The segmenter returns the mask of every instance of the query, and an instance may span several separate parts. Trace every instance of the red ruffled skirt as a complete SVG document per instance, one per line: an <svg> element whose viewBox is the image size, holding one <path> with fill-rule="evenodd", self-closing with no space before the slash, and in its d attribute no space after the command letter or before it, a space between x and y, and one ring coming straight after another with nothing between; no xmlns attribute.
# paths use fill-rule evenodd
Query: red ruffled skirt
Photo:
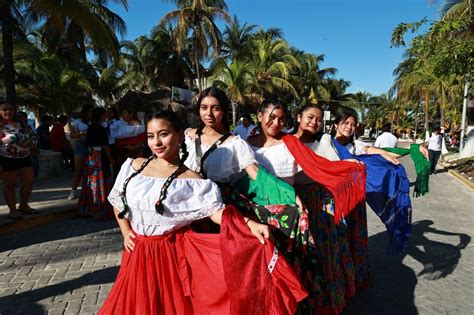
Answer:
<svg viewBox="0 0 474 315"><path fill-rule="evenodd" d="M308 296L292 269L280 255L271 242L261 245L248 229L242 218L233 207L227 207L223 214L221 234L206 234L196 233L190 230L181 230L162 236L151 237L136 235L134 252L124 251L120 270L115 283L99 314L220 314L294 314L298 302Z"/></svg>

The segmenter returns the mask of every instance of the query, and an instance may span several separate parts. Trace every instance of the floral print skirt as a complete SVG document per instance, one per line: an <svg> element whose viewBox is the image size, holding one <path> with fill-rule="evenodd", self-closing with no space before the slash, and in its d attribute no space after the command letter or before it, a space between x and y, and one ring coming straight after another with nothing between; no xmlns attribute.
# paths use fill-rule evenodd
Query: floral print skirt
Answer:
<svg viewBox="0 0 474 315"><path fill-rule="evenodd" d="M367 251L367 223L365 205L354 209L348 217L337 226L334 221L334 200L330 193L319 185L313 183L305 185L297 186L296 190L306 207L309 215L309 229L314 238L315 255L321 266L319 277L320 280L316 282L309 288L311 311L303 313L330 314L341 314L348 299L355 295L356 288L369 286L370 280Z"/></svg>
<svg viewBox="0 0 474 315"><path fill-rule="evenodd" d="M104 172L102 167L108 167L109 163L101 150L90 150L84 168L81 194L80 194L78 211L80 216L87 217L91 217L104 220L114 216L113 209L107 198L108 192L106 186L106 181L111 181L110 172ZM104 173L108 177L104 178Z"/></svg>

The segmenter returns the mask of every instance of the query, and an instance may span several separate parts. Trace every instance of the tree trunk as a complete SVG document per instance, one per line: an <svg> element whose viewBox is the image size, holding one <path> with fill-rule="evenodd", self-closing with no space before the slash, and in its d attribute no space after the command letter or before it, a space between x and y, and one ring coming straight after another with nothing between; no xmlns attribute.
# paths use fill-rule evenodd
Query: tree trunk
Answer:
<svg viewBox="0 0 474 315"><path fill-rule="evenodd" d="M10 1L5 1L0 10L0 19L2 23L3 54L4 64L4 81L6 93L7 102L16 107L15 75L15 72L13 56L13 23L11 13Z"/></svg>
<svg viewBox="0 0 474 315"><path fill-rule="evenodd" d="M424 110L425 118L424 127L425 131L427 131L429 127L429 101L430 97L429 93L426 92L425 94L424 105Z"/></svg>
<svg viewBox="0 0 474 315"><path fill-rule="evenodd" d="M236 124L236 104L235 102L231 102L232 110L232 122L235 127Z"/></svg>
<svg viewBox="0 0 474 315"><path fill-rule="evenodd" d="M197 79L198 83L198 88L200 94L202 91L201 79L200 75L199 62L197 51L195 51L194 54L194 59L196 70Z"/></svg>
<svg viewBox="0 0 474 315"><path fill-rule="evenodd" d="M440 127L444 128L445 120L445 115L444 106L442 105L440 105Z"/></svg>

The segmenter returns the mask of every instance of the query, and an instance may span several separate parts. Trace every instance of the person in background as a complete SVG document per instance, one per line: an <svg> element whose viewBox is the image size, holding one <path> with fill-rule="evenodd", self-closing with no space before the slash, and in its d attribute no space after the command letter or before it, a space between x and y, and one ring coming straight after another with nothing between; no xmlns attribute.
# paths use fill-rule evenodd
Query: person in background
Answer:
<svg viewBox="0 0 474 315"><path fill-rule="evenodd" d="M106 128L102 126L106 119L106 110L101 107L97 107L92 110L91 119L91 123L87 131L85 143L89 153L84 168L84 177L79 202L79 216L92 217L96 219L107 219L113 217L113 208L107 200L107 196L111 188L111 165L113 165L114 161L110 153L109 145L109 141Z"/></svg>
<svg viewBox="0 0 474 315"><path fill-rule="evenodd" d="M76 191L81 181L85 161L88 154L88 148L84 145L85 139L90 122L93 105L84 105L81 111L80 118L73 121L71 127L70 138L75 140L74 157L74 173L72 183L72 188L68 198L70 200L77 198L77 193Z"/></svg>
<svg viewBox="0 0 474 315"><path fill-rule="evenodd" d="M397 145L398 140L396 136L392 134L391 129L391 124L386 122L383 126L383 133L377 137L377 138L375 142L374 147L381 148L395 148Z"/></svg>
<svg viewBox="0 0 474 315"><path fill-rule="evenodd" d="M106 115L107 119L105 123L104 122L104 127L106 127L109 138L109 146L111 153L111 155L116 162L114 163L113 168L113 178L116 178L120 169L120 164L117 163L117 159L115 141L121 129L125 124L119 117L118 110L114 107L108 107L106 111Z"/></svg>
<svg viewBox="0 0 474 315"><path fill-rule="evenodd" d="M237 135L244 140L247 140L251 132L255 127L249 114L246 114L242 116L242 124L239 124L232 132L233 135Z"/></svg>
<svg viewBox="0 0 474 315"><path fill-rule="evenodd" d="M51 141L50 132L49 128L51 127L53 120L51 116L47 115L43 115L41 118L41 125L37 127L36 132L38 139L38 148L44 150L51 150Z"/></svg>
<svg viewBox="0 0 474 315"><path fill-rule="evenodd" d="M26 112L20 111L17 114L18 120L22 123L26 125L30 126L32 133L32 142L33 140L36 144L37 142L37 135L34 126L29 125L28 122L28 115ZM38 151L36 147L35 149L31 150L31 157L34 174L34 175L35 180L38 176L39 172L39 168Z"/></svg>
<svg viewBox="0 0 474 315"><path fill-rule="evenodd" d="M132 109L126 109L122 111L122 118L125 123L117 132L115 136L115 143L117 164L121 165L128 158L134 158L143 157L143 145L146 139L145 127L139 119L136 111Z"/></svg>
<svg viewBox="0 0 474 315"><path fill-rule="evenodd" d="M69 168L74 169L74 153L70 144L66 136L64 128L68 121L68 117L64 115L60 115L57 120L57 121L53 126L51 132L51 147L53 151L62 153L63 159L65 164L65 168Z"/></svg>
<svg viewBox="0 0 474 315"><path fill-rule="evenodd" d="M441 129L440 127L436 127L433 131L430 138L428 140L428 151L429 159L431 166L431 174L435 174L437 162L441 154L442 142Z"/></svg>
<svg viewBox="0 0 474 315"><path fill-rule="evenodd" d="M21 122L17 119L15 107L4 100L0 100L0 162L1 176L4 184L3 188L3 192L6 203L9 208L9 217L15 220L24 218L24 214L36 214L37 210L32 209L28 204L29 198L31 194L34 178L34 174L32 165L31 154L36 148L36 139L30 126ZM20 193L20 205L16 208L16 199L15 186L19 176L21 184Z"/></svg>

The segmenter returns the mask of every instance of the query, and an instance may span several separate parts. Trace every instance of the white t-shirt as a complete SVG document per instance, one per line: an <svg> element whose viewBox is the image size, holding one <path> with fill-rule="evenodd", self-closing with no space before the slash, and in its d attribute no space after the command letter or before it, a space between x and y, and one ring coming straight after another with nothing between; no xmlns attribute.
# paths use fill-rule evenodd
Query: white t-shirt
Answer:
<svg viewBox="0 0 474 315"><path fill-rule="evenodd" d="M243 124L239 124L232 132L232 134L237 136L237 135L244 140L247 140L248 136L249 138L250 133L255 127L255 125L251 124L247 127L246 128Z"/></svg>
<svg viewBox="0 0 474 315"><path fill-rule="evenodd" d="M172 181L168 189L166 198L163 202L165 212L161 215L155 211L155 205L159 197L161 189L167 178L157 178L139 174L130 180L126 192L126 198L129 209L126 216L136 234L152 236L157 235L163 235L172 231L188 225L197 220L210 216L224 207L218 186L210 180L201 179L179 178ZM134 171L132 164L133 159L128 158L122 166L115 183L108 197L111 204L121 212L124 208L121 196L124 182Z"/></svg>
<svg viewBox="0 0 474 315"><path fill-rule="evenodd" d="M204 162L203 166L208 178L216 182L228 183L233 184L239 180L245 173L244 169L253 164L258 164L252 150L248 144L238 136L234 136L218 146L214 151L210 153ZM196 161L196 153L195 142L188 134L189 129L185 131L185 142L189 155L184 164L190 169L196 171L200 171ZM207 145L201 145L201 150L203 155L211 147Z"/></svg>
<svg viewBox="0 0 474 315"><path fill-rule="evenodd" d="M398 139L392 133L388 132L383 132L382 134L378 136L375 142L374 147L383 148L395 148L397 145Z"/></svg>
<svg viewBox="0 0 474 315"><path fill-rule="evenodd" d="M437 151L441 151L442 141L442 136L438 134L439 135L432 134L430 138L428 140L428 149L430 150Z"/></svg>

